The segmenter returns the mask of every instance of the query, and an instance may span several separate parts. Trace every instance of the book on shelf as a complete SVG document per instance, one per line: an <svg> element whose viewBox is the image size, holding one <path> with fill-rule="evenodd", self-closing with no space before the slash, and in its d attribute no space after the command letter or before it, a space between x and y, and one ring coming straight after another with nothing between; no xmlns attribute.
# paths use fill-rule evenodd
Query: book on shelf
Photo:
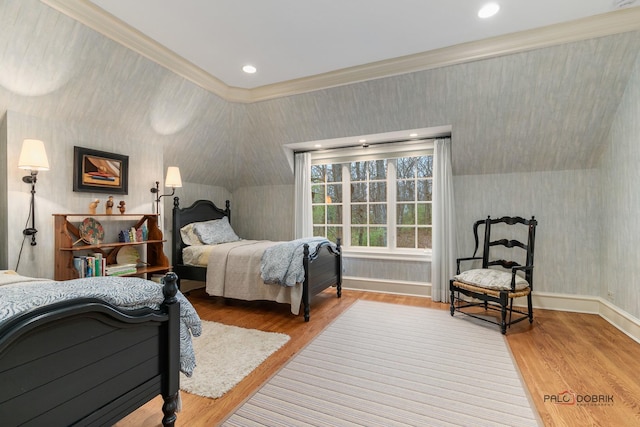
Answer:
<svg viewBox="0 0 640 427"><path fill-rule="evenodd" d="M134 274L138 271L135 269L131 270L128 270L112 272L109 272L105 275L108 276L120 276L132 274Z"/></svg>
<svg viewBox="0 0 640 427"><path fill-rule="evenodd" d="M116 264L108 265L105 270L106 274L110 276L117 275L122 275L136 273L137 269L135 263L128 263L126 264Z"/></svg>
<svg viewBox="0 0 640 427"><path fill-rule="evenodd" d="M73 264L78 274L78 277L81 278L85 277L86 273L86 269L85 265L86 261L84 258L85 257L75 256L73 260Z"/></svg>
<svg viewBox="0 0 640 427"><path fill-rule="evenodd" d="M78 274L78 278L91 277L105 276L106 260L100 253L93 253L89 255L75 256L73 260L73 264Z"/></svg>

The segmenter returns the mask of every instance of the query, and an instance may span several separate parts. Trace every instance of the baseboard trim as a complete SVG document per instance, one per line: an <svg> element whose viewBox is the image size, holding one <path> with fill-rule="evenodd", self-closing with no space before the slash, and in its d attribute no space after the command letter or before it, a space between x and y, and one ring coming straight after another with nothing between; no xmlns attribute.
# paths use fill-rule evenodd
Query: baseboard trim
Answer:
<svg viewBox="0 0 640 427"><path fill-rule="evenodd" d="M600 299L600 305L598 314L606 320L638 343L640 343L640 319L636 318L632 315L603 299Z"/></svg>
<svg viewBox="0 0 640 427"><path fill-rule="evenodd" d="M536 293L533 298L534 307L539 308L564 311L597 314L638 343L640 343L640 320L608 301L600 297L577 295L546 293Z"/></svg>
<svg viewBox="0 0 640 427"><path fill-rule="evenodd" d="M534 308L583 313L599 314L599 309L600 301L598 297L578 295L538 292L534 292L532 300ZM526 305L526 298L521 298L515 301L521 302L517 305Z"/></svg>
<svg viewBox="0 0 640 427"><path fill-rule="evenodd" d="M343 276L342 281L343 288L347 289L385 293L427 297L431 297L431 284L426 282L396 281Z"/></svg>
<svg viewBox="0 0 640 427"><path fill-rule="evenodd" d="M533 298L533 308L562 311L595 314L599 315L615 327L640 344L640 320L603 298L591 296L553 293L545 292L535 292ZM343 288L348 289L426 297L431 297L431 283L421 282L396 281L351 277L343 277ZM526 306L526 298L519 298L514 305Z"/></svg>

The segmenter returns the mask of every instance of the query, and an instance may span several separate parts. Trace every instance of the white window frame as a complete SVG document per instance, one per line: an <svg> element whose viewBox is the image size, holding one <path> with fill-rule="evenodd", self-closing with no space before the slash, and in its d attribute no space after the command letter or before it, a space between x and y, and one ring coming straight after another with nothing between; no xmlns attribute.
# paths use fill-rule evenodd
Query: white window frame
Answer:
<svg viewBox="0 0 640 427"><path fill-rule="evenodd" d="M343 179L342 184L343 198L342 227L343 231L342 244L344 255L355 258L422 260L431 260L432 248L396 248L396 183L396 176L395 163L388 161L387 176L388 199L387 204L387 247L369 247L351 246L351 225L350 180L346 183L344 177L350 177L349 162L429 155L434 155L434 140L407 141L372 145L367 147L357 147L318 151L311 153L312 165L336 163L342 164L342 171Z"/></svg>

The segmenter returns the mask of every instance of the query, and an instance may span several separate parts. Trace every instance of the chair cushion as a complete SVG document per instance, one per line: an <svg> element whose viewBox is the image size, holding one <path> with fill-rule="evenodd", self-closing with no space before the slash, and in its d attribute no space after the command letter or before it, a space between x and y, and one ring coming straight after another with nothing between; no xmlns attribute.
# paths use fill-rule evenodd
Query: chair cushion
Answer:
<svg viewBox="0 0 640 427"><path fill-rule="evenodd" d="M511 290L512 273L495 269L472 269L454 276L454 280L478 287L495 290ZM530 285L525 279L520 276L516 275L516 282L515 286L516 290L521 290L526 288Z"/></svg>

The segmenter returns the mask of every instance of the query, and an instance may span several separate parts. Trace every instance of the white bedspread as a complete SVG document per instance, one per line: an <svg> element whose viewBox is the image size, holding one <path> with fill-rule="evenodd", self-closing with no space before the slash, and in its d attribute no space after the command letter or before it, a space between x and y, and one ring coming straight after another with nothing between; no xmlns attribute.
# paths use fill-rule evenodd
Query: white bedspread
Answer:
<svg viewBox="0 0 640 427"><path fill-rule="evenodd" d="M266 249L283 242L247 240L240 241L210 246L208 257L206 285L206 292L213 296L220 296L248 301L263 300L273 301L290 304L292 313L298 316L302 297L302 285L299 283L291 287L286 287L265 284L260 275L260 271L262 255Z"/></svg>

